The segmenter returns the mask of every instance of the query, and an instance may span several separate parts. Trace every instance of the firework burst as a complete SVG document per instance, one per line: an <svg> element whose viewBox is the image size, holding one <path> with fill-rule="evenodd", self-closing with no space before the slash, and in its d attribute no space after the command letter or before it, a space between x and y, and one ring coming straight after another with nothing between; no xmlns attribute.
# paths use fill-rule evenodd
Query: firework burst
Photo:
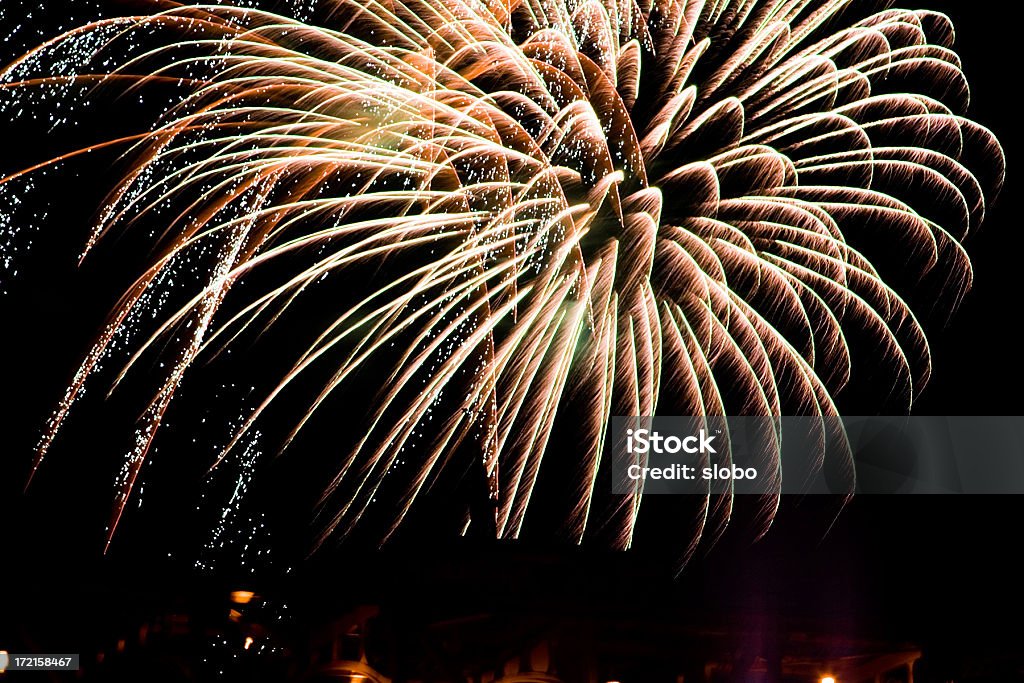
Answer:
<svg viewBox="0 0 1024 683"><path fill-rule="evenodd" d="M165 286L187 290L188 303L160 313L159 328L133 341L118 382L148 353L162 353L164 372L121 471L112 534L180 384L199 359L221 353L243 336L279 325L286 312L326 278L343 277L354 294L325 319L294 326L291 367L236 433L229 451L294 384L315 379L321 388L302 406L285 446L362 372L380 377L359 440L338 453L337 475L326 490L323 538L356 528L379 496L388 496L382 537L390 536L442 471L471 452L487 474L499 538L521 535L544 471L555 471L563 529L576 542L595 535L627 548L636 530L641 496L613 498L599 481L610 415L837 415L834 397L851 381L852 335L870 340L891 399L907 410L932 370L924 331L907 304L882 275L875 256L896 257L908 279L938 279L952 306L968 291L972 269L960 241L983 220L985 204L1003 180L1002 151L990 132L963 117L969 93L946 16L847 0L327 0L314 24L250 8L185 4L148 16L108 19L77 29L26 55L3 71L3 87L10 92L71 83L128 92L157 83L178 91L151 130L70 154L126 145L133 165L105 202L85 253L114 230L151 229L155 256L124 296L67 390L40 444L37 467L91 376ZM687 548L722 529L732 510L730 497L710 493L682 534ZM574 450L553 447L558 430L573 434ZM182 278L182 263L203 264Z"/></svg>

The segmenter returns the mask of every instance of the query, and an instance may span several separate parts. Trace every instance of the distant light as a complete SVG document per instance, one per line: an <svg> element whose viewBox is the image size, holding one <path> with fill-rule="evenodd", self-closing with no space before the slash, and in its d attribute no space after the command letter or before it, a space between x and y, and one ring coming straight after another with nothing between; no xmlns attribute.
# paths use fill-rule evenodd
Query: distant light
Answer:
<svg viewBox="0 0 1024 683"><path fill-rule="evenodd" d="M252 645L253 645L254 641L253 637L249 636L248 635L245 639L244 644L244 648L245 650L249 650Z"/></svg>
<svg viewBox="0 0 1024 683"><path fill-rule="evenodd" d="M820 679L820 683L836 683L836 679L834 677L830 676L825 676Z"/></svg>
<svg viewBox="0 0 1024 683"><path fill-rule="evenodd" d="M247 604L254 598L255 594L251 591L235 591L231 593L231 600L236 604Z"/></svg>

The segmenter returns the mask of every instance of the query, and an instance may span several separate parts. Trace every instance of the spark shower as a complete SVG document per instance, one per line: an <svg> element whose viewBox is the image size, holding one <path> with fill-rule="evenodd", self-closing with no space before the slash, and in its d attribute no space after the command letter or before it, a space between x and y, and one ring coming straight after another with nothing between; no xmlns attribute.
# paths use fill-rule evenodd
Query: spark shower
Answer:
<svg viewBox="0 0 1024 683"><path fill-rule="evenodd" d="M280 446L285 452L362 375L374 375L376 394L347 403L366 412L353 443L326 437L337 467L324 488L322 538L343 537L372 515L388 540L442 473L471 459L483 470L499 538L519 537L534 507L540 478L553 477L561 528L574 543L597 537L620 549L630 546L643 509L641 494L615 498L601 476L611 415L838 415L837 401L866 353L880 370L870 379L907 412L933 371L923 326L908 302L918 282L934 288L938 303L952 312L971 285L971 264L961 241L979 226L1004 177L1003 152L993 134L965 117L970 95L947 16L848 0L323 0L305 20L242 6L152 3L151 14L97 20L51 40L0 71L5 105L39 117L70 116L77 98L127 97L155 85L170 93L148 127L76 149L0 180L8 188L84 155L116 147L131 164L110 185L81 255L84 260L111 235L142 232L153 249L139 254L135 281L113 308L42 435L35 461L39 468L84 389L112 362L114 386L134 374L159 373L120 473L109 534L113 537L171 406L194 374L287 320L286 369L236 426L219 459L243 444L286 394L293 421ZM691 519L679 521L685 553L721 532L733 511L732 497L710 491ZM344 286L322 317L297 320L287 313L331 280ZM768 434L764 464L778 479L784 472ZM763 501L763 526L770 524L777 498ZM300 400L287 392L298 385L318 387ZM884 262L898 263L899 292ZM7 217L0 229L15 233L19 222ZM569 433L574 449L552 446Z"/></svg>

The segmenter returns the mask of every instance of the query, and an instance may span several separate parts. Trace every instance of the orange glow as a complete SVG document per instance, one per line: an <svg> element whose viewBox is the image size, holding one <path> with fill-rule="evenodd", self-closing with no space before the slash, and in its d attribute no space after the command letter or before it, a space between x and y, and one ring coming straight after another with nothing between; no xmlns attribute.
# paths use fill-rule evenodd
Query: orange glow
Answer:
<svg viewBox="0 0 1024 683"><path fill-rule="evenodd" d="M250 636L246 636L244 643L244 649L248 651L254 642L254 639Z"/></svg>
<svg viewBox="0 0 1024 683"><path fill-rule="evenodd" d="M237 604L248 604L252 600L255 595L252 591L235 591L231 593L231 601Z"/></svg>
<svg viewBox="0 0 1024 683"><path fill-rule="evenodd" d="M834 677L830 676L826 676L821 678L820 683L836 683L836 679Z"/></svg>

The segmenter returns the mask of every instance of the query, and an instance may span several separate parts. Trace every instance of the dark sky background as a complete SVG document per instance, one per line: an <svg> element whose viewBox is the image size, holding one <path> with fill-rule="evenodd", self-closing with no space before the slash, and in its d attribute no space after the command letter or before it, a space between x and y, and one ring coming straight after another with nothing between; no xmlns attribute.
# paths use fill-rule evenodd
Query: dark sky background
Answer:
<svg viewBox="0 0 1024 683"><path fill-rule="evenodd" d="M486 590L495 561L518 567L509 557L524 557L522 568L506 572L511 593L529 604L542 600L565 609L634 601L623 593L632 577L654 575L674 603L698 613L759 611L816 618L853 632L914 640L949 650L1020 649L1024 600L1018 549L1024 499L1013 497L864 497L854 500L836 520L828 502L787 500L770 535L754 544L740 525L716 547L696 558L675 583L665 557L634 553L625 558L532 547L488 549L471 545L409 550L412 561L391 562L345 550L305 563L297 561L305 539L288 531L310 512L283 486L270 525L277 533L275 562L257 579L286 592L315 585L342 591L355 580L368 581L353 565L388 567L370 593L395 580L444 601L458 593L475 609L489 608L497 597ZM162 601L212 583L230 582L245 571L227 559L211 575L194 569L210 517L200 514L182 517L160 513L162 499L185 509L198 502L194 463L139 513L130 515L122 540L104 557L102 535L111 500L113 464L94 447L114 425L87 413L75 426L75 441L61 446L28 494L20 493L41 427L113 298L126 284L97 264L76 271L74 260L83 231L74 214L58 224L61 234L40 236L9 296L0 300L0 528L0 581L5 593L19 593L21 610L0 611L0 623L30 618L35 600L53 600L54 587L70 607L66 622L73 625L88 606L103 603L115 613ZM958 48L974 93L970 117L994 130L1008 152L1008 183L981 230L966 242L976 268L976 287L946 329L930 329L936 374L915 411L935 415L1018 415L1024 413L1019 331L1023 240L1017 213L1024 174L1018 174L1021 10L1011 3L916 0L907 4L948 12L958 27ZM7 171L58 144L15 125L0 149L0 171ZM103 180L86 174L65 186L73 197L97 197ZM635 603L655 609L664 595L652 593ZM36 17L40 26L68 21L43 14ZM589 578L573 581L583 567ZM72 248L51 248L65 240Z"/></svg>

